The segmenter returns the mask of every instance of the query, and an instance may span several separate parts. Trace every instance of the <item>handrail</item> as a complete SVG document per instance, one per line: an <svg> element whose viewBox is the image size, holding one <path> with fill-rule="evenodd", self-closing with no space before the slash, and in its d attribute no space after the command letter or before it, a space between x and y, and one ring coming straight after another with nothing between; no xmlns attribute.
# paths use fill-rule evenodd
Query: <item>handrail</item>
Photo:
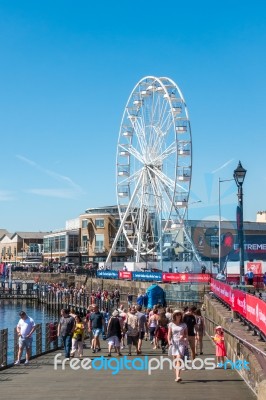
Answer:
<svg viewBox="0 0 266 400"><path fill-rule="evenodd" d="M263 351L250 343L244 339L243 339L237 335L233 333L229 330L223 327L223 331L230 335L234 337L241 342L241 343L246 345L246 347L248 347L252 348L260 353L264 356L266 357L266 352ZM204 318L205 318L211 322L212 322L215 326L216 322L205 315L204 314Z"/></svg>
<svg viewBox="0 0 266 400"><path fill-rule="evenodd" d="M252 352L252 353L256 358L260 365L265 376L266 378L266 352L263 351L250 343L244 339L243 339L234 333L229 330L223 327L223 331L232 337L233 337L238 340L238 342L242 344ZM216 321L213 320L205 315L204 316L205 320L206 319L214 325L216 325Z"/></svg>

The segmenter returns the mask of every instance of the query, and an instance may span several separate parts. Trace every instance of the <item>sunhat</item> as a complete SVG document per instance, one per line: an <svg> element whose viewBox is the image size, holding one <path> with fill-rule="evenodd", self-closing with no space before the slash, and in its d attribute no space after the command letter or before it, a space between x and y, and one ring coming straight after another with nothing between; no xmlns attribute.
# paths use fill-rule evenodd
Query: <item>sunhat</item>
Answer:
<svg viewBox="0 0 266 400"><path fill-rule="evenodd" d="M182 315L183 314L182 310L181 310L175 309L177 310L174 310L172 315L174 316L176 314L181 314Z"/></svg>
<svg viewBox="0 0 266 400"><path fill-rule="evenodd" d="M119 311L118 310L114 310L112 314L113 317L115 317L119 316Z"/></svg>
<svg viewBox="0 0 266 400"><path fill-rule="evenodd" d="M215 329L216 331L220 329L223 330L222 326L217 326Z"/></svg>

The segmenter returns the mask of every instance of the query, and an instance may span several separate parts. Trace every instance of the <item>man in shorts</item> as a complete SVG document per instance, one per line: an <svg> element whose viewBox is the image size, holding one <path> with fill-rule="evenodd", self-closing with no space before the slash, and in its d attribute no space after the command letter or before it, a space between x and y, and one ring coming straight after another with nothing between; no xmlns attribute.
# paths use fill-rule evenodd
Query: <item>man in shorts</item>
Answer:
<svg viewBox="0 0 266 400"><path fill-rule="evenodd" d="M127 316L126 326L127 334L127 343L129 350L129 351L128 355L131 356L131 351L132 345L134 345L136 349L136 353L139 354L138 349L139 329L139 322L138 318L136 314L136 309L134 305L129 312Z"/></svg>
<svg viewBox="0 0 266 400"><path fill-rule="evenodd" d="M25 311L22 311L19 313L20 319L17 325L17 333L19 337L19 345L18 356L17 361L13 364L18 365L20 365L20 362L24 347L26 350L26 360L24 364L24 365L28 365L31 351L32 343L32 335L36 328L36 326L34 320L28 316L27 315Z"/></svg>
<svg viewBox="0 0 266 400"><path fill-rule="evenodd" d="M137 311L136 315L138 319L139 327L139 328L138 349L137 354L141 354L142 341L143 341L146 332L147 335L149 329L148 328L147 320L146 316L142 311L142 306L138 305L137 305L136 309Z"/></svg>
<svg viewBox="0 0 266 400"><path fill-rule="evenodd" d="M103 315L99 310L99 309L97 305L93 305L92 314L91 312L90 319L90 330L91 328L93 334L92 345L92 351L93 353L101 351L99 335L102 333L104 321Z"/></svg>

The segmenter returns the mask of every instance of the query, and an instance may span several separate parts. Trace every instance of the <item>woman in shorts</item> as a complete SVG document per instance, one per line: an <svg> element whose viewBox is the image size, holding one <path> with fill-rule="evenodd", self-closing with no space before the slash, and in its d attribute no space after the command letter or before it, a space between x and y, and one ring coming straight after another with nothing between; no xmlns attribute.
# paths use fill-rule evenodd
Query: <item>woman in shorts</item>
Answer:
<svg viewBox="0 0 266 400"><path fill-rule="evenodd" d="M121 329L121 325L119 317L119 312L120 311L116 310L112 313L111 319L110 317L107 328L108 351L108 357L111 357L111 351L113 347L114 347L119 356L123 356L120 352L120 345L122 334Z"/></svg>

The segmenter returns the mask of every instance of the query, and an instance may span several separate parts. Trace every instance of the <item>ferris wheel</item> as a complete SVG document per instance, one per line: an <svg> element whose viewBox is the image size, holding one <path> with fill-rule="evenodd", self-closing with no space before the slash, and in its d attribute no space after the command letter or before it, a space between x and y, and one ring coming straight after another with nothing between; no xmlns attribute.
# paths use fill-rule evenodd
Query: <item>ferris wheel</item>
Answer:
<svg viewBox="0 0 266 400"><path fill-rule="evenodd" d="M122 233L125 237L127 247L134 252L136 262L140 261L144 255L157 255L165 233L173 230L184 229L184 221L187 209L191 184L192 168L192 144L190 124L188 112L183 95L177 85L169 78L148 76L140 80L131 92L123 114L118 140L116 162L116 188L118 209L120 218L120 225L107 260L108 261Z"/></svg>

